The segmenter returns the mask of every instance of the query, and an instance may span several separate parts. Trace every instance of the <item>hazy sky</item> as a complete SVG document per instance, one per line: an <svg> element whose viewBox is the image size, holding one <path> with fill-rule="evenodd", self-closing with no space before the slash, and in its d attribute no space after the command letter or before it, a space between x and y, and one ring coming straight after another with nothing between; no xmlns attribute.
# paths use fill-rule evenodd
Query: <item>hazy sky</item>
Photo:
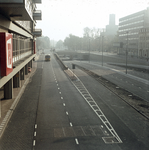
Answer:
<svg viewBox="0 0 149 150"><path fill-rule="evenodd" d="M116 24L118 25L119 21L118 23L119 18L123 17L136 12L146 9L149 5L149 0L42 0L42 4L38 4L37 6L38 10L42 10L42 19L41 21L37 21L37 25L36 28L41 28L42 30L42 34L43 36L47 36L52 40L64 40L70 34L76 35L82 37L83 33L83 29L86 27L93 28L93 27L98 28L105 28L105 26L109 24L109 14L115 14L116 16Z"/></svg>

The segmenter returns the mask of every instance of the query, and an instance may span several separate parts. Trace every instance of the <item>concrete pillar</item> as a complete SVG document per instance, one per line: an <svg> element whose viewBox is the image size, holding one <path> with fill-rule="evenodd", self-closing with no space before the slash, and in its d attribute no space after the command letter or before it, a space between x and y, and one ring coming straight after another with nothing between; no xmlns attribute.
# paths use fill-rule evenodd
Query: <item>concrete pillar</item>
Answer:
<svg viewBox="0 0 149 150"><path fill-rule="evenodd" d="M20 72L18 72L13 78L13 88L17 88L20 87Z"/></svg>
<svg viewBox="0 0 149 150"><path fill-rule="evenodd" d="M30 66L32 69L32 59L30 62Z"/></svg>
<svg viewBox="0 0 149 150"><path fill-rule="evenodd" d="M24 80L25 78L25 67L23 67L20 71L20 80Z"/></svg>
<svg viewBox="0 0 149 150"><path fill-rule="evenodd" d="M12 99L13 97L13 79L10 79L4 86L4 99Z"/></svg>
<svg viewBox="0 0 149 150"><path fill-rule="evenodd" d="M26 64L25 67L25 75L28 75L28 64Z"/></svg>
<svg viewBox="0 0 149 150"><path fill-rule="evenodd" d="M31 67L31 65L29 61L28 63L28 67Z"/></svg>

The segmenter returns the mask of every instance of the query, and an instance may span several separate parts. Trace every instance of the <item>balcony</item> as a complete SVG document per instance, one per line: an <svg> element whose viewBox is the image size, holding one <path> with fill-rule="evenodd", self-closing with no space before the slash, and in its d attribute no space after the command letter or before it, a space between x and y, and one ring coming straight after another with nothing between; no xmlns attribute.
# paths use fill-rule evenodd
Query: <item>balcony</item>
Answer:
<svg viewBox="0 0 149 150"><path fill-rule="evenodd" d="M32 17L33 13L32 6L32 0L0 0L0 13L2 14L9 19L13 21L19 20L20 21L29 21L33 19Z"/></svg>
<svg viewBox="0 0 149 150"><path fill-rule="evenodd" d="M42 15L40 10L37 10L33 12L33 19L36 20L42 20Z"/></svg>
<svg viewBox="0 0 149 150"><path fill-rule="evenodd" d="M41 0L33 0L35 4L36 3L41 4Z"/></svg>
<svg viewBox="0 0 149 150"><path fill-rule="evenodd" d="M38 37L42 36L42 30L40 29L34 29L33 34L34 36Z"/></svg>

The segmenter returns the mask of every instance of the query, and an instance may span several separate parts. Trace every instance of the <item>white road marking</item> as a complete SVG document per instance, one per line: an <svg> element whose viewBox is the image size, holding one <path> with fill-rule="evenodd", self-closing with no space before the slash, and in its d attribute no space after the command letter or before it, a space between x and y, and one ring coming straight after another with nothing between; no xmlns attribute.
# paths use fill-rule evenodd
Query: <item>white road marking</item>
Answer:
<svg viewBox="0 0 149 150"><path fill-rule="evenodd" d="M34 139L33 144L34 147L36 143L36 142Z"/></svg>
<svg viewBox="0 0 149 150"><path fill-rule="evenodd" d="M65 103L63 103L63 106L65 106Z"/></svg>
<svg viewBox="0 0 149 150"><path fill-rule="evenodd" d="M147 92L149 92L148 90Z"/></svg>
<svg viewBox="0 0 149 150"><path fill-rule="evenodd" d="M73 126L71 122L70 123L71 128Z"/></svg>
<svg viewBox="0 0 149 150"><path fill-rule="evenodd" d="M58 93L61 94L61 92Z"/></svg>
<svg viewBox="0 0 149 150"><path fill-rule="evenodd" d="M68 115L68 112L65 113Z"/></svg>
<svg viewBox="0 0 149 150"><path fill-rule="evenodd" d="M72 81L73 84L80 93L84 98L86 101L90 106L96 114L104 124L111 134L117 139L119 143L123 143L122 142L120 138L117 134L116 132L108 120L99 107L96 103L95 101L86 88L80 80L78 81L80 82ZM91 104L89 100L89 99L93 99L92 100L96 105L95 109ZM80 88L82 89L83 87L85 92L86 90L86 93L84 94L81 92ZM103 128L102 124L101 127L102 128ZM100 114L98 113L99 111L100 113ZM104 120L103 118L104 116ZM89 96L86 96L87 95Z"/></svg>
<svg viewBox="0 0 149 150"><path fill-rule="evenodd" d="M60 98L63 99L63 97Z"/></svg>
<svg viewBox="0 0 149 150"><path fill-rule="evenodd" d="M78 146L79 143L77 138L75 138L76 143Z"/></svg>
<svg viewBox="0 0 149 150"><path fill-rule="evenodd" d="M58 87L58 84L57 85Z"/></svg>
<svg viewBox="0 0 149 150"><path fill-rule="evenodd" d="M59 87L58 90L60 89Z"/></svg>
<svg viewBox="0 0 149 150"><path fill-rule="evenodd" d="M36 132L34 132L34 136L36 136Z"/></svg>
<svg viewBox="0 0 149 150"><path fill-rule="evenodd" d="M35 128L37 128L37 124L35 124Z"/></svg>

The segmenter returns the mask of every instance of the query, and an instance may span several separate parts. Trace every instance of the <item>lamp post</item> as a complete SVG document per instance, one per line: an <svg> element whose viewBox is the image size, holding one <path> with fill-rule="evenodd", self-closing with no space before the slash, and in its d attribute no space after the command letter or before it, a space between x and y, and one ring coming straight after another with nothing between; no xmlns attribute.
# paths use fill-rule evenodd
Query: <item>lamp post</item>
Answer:
<svg viewBox="0 0 149 150"><path fill-rule="evenodd" d="M102 34L102 67L103 65L103 40L104 36Z"/></svg>
<svg viewBox="0 0 149 150"><path fill-rule="evenodd" d="M127 32L127 39L126 52L126 75L127 73L127 61L128 49L128 34L129 32L127 30L126 34Z"/></svg>
<svg viewBox="0 0 149 150"><path fill-rule="evenodd" d="M90 36L89 38L89 64L90 62Z"/></svg>

